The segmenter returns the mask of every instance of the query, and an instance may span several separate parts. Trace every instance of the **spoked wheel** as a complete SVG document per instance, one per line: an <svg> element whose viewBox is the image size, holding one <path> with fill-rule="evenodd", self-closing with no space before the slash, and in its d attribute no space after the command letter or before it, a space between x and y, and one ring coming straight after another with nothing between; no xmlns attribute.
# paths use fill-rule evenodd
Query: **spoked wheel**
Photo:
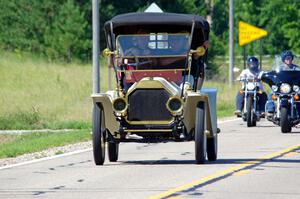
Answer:
<svg viewBox="0 0 300 199"><path fill-rule="evenodd" d="M108 142L108 151L109 161L112 162L116 162L118 160L119 148L119 143L113 142Z"/></svg>
<svg viewBox="0 0 300 199"><path fill-rule="evenodd" d="M207 138L207 157L209 161L215 161L217 159L218 143L218 135L216 134L215 136L211 138Z"/></svg>
<svg viewBox="0 0 300 199"><path fill-rule="evenodd" d="M196 113L195 130L195 154L196 164L204 164L206 157L206 135L204 130L205 114L204 104L202 103L200 103L196 109Z"/></svg>
<svg viewBox="0 0 300 199"><path fill-rule="evenodd" d="M252 97L248 97L247 100L247 115L246 113L247 127L257 126L256 125L256 115L254 110L253 109L253 99Z"/></svg>
<svg viewBox="0 0 300 199"><path fill-rule="evenodd" d="M288 111L287 107L281 107L281 111L280 109L281 113L280 120L281 131L282 133L286 133L291 132L291 127L289 123L289 120Z"/></svg>
<svg viewBox="0 0 300 199"><path fill-rule="evenodd" d="M92 128L93 134L93 149L94 161L96 165L103 165L103 164L105 160L105 147L106 131L104 125L104 113L102 107L97 106L99 105L94 105L93 110L93 130Z"/></svg>

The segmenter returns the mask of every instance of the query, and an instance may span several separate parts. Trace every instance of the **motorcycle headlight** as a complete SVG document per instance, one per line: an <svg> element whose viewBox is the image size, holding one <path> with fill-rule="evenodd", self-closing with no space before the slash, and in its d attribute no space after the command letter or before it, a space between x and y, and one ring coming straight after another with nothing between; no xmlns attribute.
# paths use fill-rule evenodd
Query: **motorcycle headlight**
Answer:
<svg viewBox="0 0 300 199"><path fill-rule="evenodd" d="M273 92L277 92L278 90L278 86L274 85L273 84L271 88Z"/></svg>
<svg viewBox="0 0 300 199"><path fill-rule="evenodd" d="M285 83L281 84L280 88L280 92L285 94L290 93L291 89L291 86L289 85L290 84Z"/></svg>
<svg viewBox="0 0 300 199"><path fill-rule="evenodd" d="M247 89L250 90L254 90L255 88L255 84L251 82L248 82L247 85Z"/></svg>
<svg viewBox="0 0 300 199"><path fill-rule="evenodd" d="M298 92L299 92L299 86L295 85L293 87L293 91Z"/></svg>

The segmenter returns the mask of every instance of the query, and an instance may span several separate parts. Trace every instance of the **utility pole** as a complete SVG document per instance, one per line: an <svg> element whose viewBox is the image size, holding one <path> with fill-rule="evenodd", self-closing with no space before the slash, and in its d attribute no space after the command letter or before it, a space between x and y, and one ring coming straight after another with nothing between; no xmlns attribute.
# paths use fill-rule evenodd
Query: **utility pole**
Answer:
<svg viewBox="0 0 300 199"><path fill-rule="evenodd" d="M232 86L234 79L233 69L234 67L234 4L233 0L229 0L229 85Z"/></svg>
<svg viewBox="0 0 300 199"><path fill-rule="evenodd" d="M213 20L212 22L214 7L214 0L205 0L206 8L206 10L208 14L206 15L206 19L209 23L211 27L212 25Z"/></svg>
<svg viewBox="0 0 300 199"><path fill-rule="evenodd" d="M99 63L100 49L100 40L99 23L100 19L99 14L99 1L97 0L92 0L92 17L93 37L93 76L93 94L99 93L100 91L100 67Z"/></svg>

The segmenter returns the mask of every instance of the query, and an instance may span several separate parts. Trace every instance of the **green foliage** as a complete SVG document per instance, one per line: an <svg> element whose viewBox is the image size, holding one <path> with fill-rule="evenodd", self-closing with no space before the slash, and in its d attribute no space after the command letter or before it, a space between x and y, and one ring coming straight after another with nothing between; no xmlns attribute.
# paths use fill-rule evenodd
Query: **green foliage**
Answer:
<svg viewBox="0 0 300 199"><path fill-rule="evenodd" d="M299 29L300 25L297 20L300 18L300 4L298 0L288 0L284 2L278 1L269 1L265 0L264 5L261 9L260 23L265 29L269 31L269 35L266 39L267 46L266 47L268 52L273 54L278 53L278 49L281 51L285 49L290 49L299 54L300 52L300 43L299 39L300 35Z"/></svg>
<svg viewBox="0 0 300 199"><path fill-rule="evenodd" d="M50 59L57 59L69 62L74 59L78 59L83 61L90 60L91 56L92 24L92 8L91 1L78 0L0 0L0 48L7 50L18 50L31 52L45 55ZM300 16L300 5L299 0L274 1L264 0L234 0L235 22L235 27L239 27L238 26L239 19L267 30L269 34L264 40L264 54L272 54L279 53L284 49L290 49L299 55L300 51L299 29L300 25L297 20ZM201 15L205 17L208 15L212 16L210 55L209 59L213 60L215 55L228 55L228 0L177 0L171 1L157 0L156 3L166 12L188 13ZM141 12L147 8L153 1L149 0L101 0L100 7L101 50L106 47L103 29L103 24L116 15L128 12ZM255 42L246 46L248 54L259 54L259 42ZM236 54L241 55L242 48L237 45L238 39L238 29L235 28L235 50Z"/></svg>
<svg viewBox="0 0 300 199"><path fill-rule="evenodd" d="M64 60L71 62L76 55L79 58L84 59L86 56L85 51L91 44L90 39L85 37L85 31L88 24L87 23L84 18L84 14L80 12L79 6L75 5L73 0L67 0L59 9L57 15L53 17L53 22L52 26L46 28L45 39L46 53L49 57Z"/></svg>

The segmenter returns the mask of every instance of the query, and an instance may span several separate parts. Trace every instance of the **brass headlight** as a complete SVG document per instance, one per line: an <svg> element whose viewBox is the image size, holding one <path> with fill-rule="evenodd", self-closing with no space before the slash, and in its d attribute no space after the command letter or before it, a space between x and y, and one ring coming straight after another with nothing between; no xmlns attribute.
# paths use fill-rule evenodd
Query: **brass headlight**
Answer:
<svg viewBox="0 0 300 199"><path fill-rule="evenodd" d="M121 98L116 98L113 102L113 110L118 113L122 113L121 114L126 112L128 105L128 104L125 98L123 98L119 97Z"/></svg>
<svg viewBox="0 0 300 199"><path fill-rule="evenodd" d="M183 107L183 102L181 98L176 97L173 97L169 98L169 99L166 104L167 108L173 116L174 115L178 115L182 113Z"/></svg>

